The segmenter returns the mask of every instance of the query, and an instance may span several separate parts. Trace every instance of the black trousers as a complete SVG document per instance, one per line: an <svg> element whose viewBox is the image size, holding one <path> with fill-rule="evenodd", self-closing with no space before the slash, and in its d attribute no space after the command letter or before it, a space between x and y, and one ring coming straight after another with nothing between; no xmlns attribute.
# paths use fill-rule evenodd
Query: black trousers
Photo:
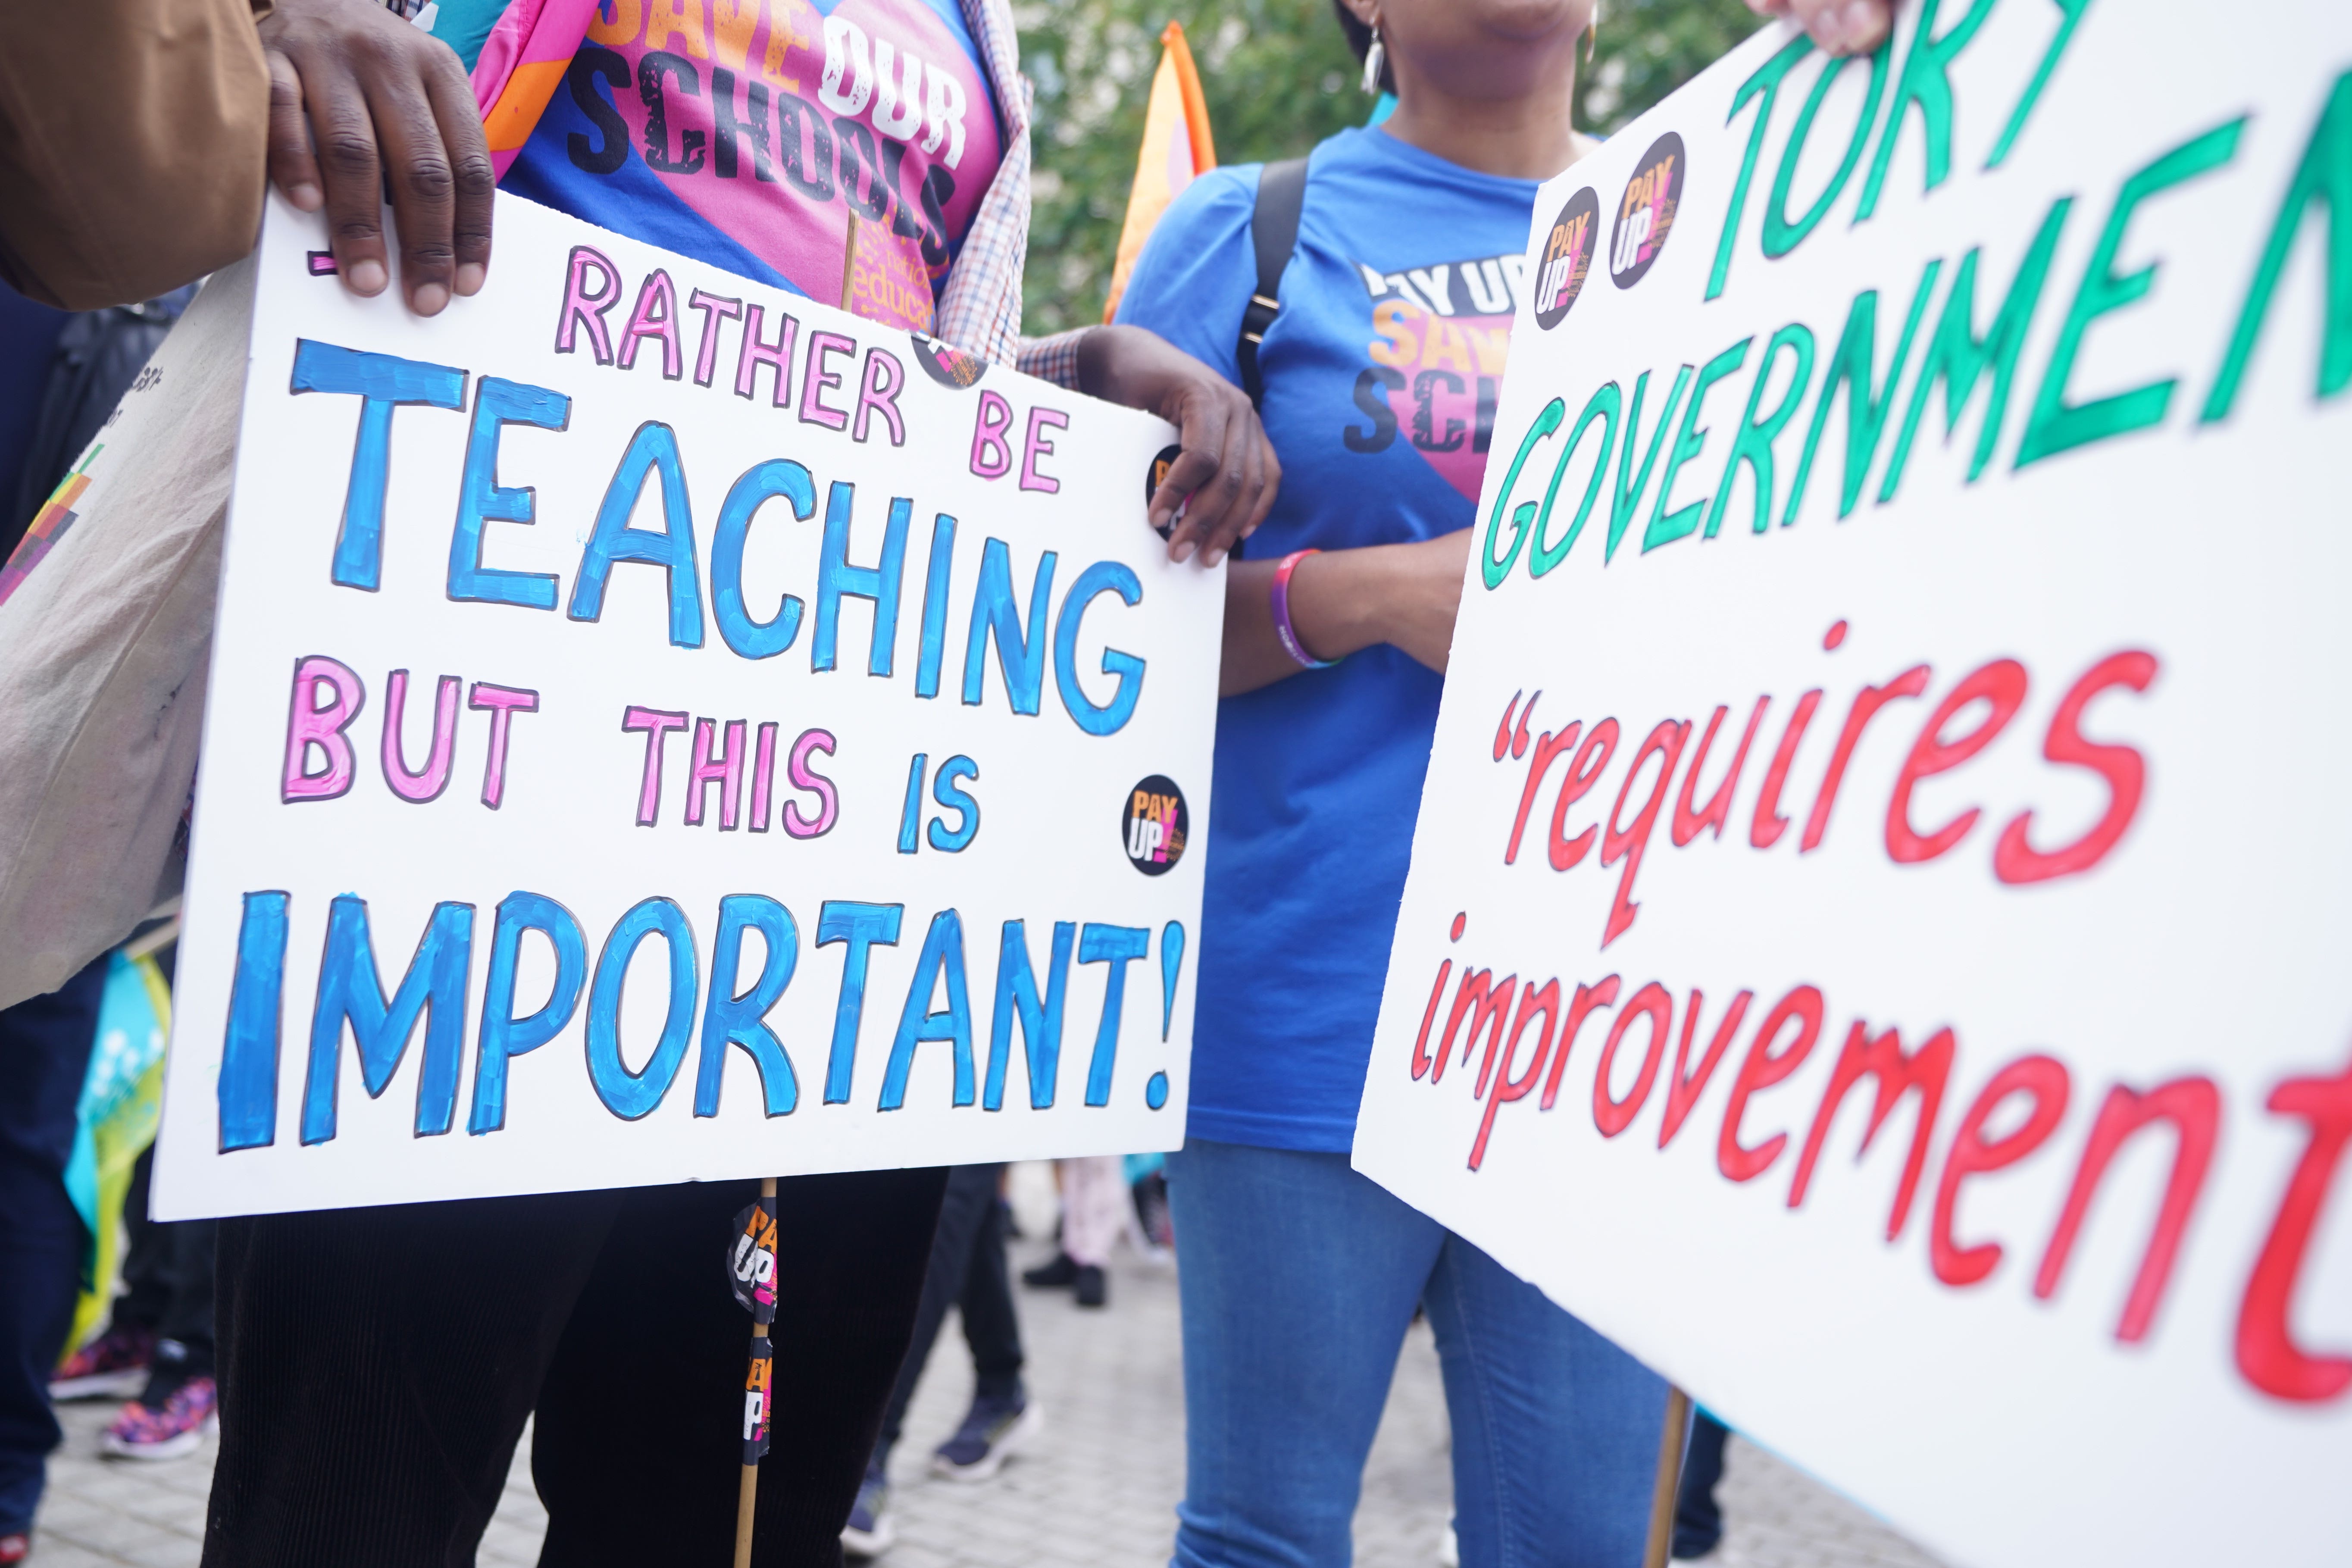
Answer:
<svg viewBox="0 0 2352 1568"><path fill-rule="evenodd" d="M1024 1358L1008 1277L1000 1190L1003 1163L951 1167L932 1244L910 1342L890 1395L874 1455L876 1466L884 1467L901 1433L903 1420L950 1304L959 1306L965 1339L973 1356L976 1396L1003 1398L1018 1392Z"/></svg>
<svg viewBox="0 0 2352 1568"><path fill-rule="evenodd" d="M28 1530L43 1490L46 1458L62 1437L46 1390L70 1329L89 1237L61 1182L75 1136L77 1107L93 1042L107 967L100 958L56 992L0 1011L0 1536Z"/></svg>
<svg viewBox="0 0 2352 1568"><path fill-rule="evenodd" d="M176 1358L159 1353L158 1366L174 1384L182 1378L212 1375L215 1368L215 1220L198 1220L166 1224L147 1219L152 1152L151 1147L134 1164L125 1204L128 1248L121 1274L126 1291L114 1306L112 1323L143 1328L163 1341L180 1347ZM156 1386L151 1382L148 1397L152 1401Z"/></svg>
<svg viewBox="0 0 2352 1568"><path fill-rule="evenodd" d="M750 1317L733 1302L723 1270L733 1216L758 1191L746 1181L231 1219L219 1224L217 1308L223 1426L204 1553L205 1568L467 1568L495 1508L525 1420L535 1415L532 1476L551 1515L541 1568L724 1567L732 1561ZM780 1285L771 1449L759 1483L754 1561L763 1568L830 1568L914 1320L946 1173L936 1169L805 1177L780 1183Z"/></svg>

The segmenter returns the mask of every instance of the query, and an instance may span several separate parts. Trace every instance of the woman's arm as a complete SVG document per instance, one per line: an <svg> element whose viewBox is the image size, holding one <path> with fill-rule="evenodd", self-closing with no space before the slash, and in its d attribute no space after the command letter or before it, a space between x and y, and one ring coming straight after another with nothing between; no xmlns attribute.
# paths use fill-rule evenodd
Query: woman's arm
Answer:
<svg viewBox="0 0 2352 1568"><path fill-rule="evenodd" d="M1307 556L1295 567L1286 591L1292 626L1308 655L1336 660L1377 643L1391 644L1441 674L1446 668L1473 529L1465 529L1423 542L1325 552ZM1277 561L1229 562L1220 696L1250 692L1302 671L1276 632L1271 593Z"/></svg>

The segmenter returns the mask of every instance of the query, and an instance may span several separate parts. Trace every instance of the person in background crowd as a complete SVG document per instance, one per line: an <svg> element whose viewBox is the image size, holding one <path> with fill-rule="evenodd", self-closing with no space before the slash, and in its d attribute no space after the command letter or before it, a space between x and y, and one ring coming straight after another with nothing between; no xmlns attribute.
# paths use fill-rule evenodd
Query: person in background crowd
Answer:
<svg viewBox="0 0 2352 1568"><path fill-rule="evenodd" d="M0 496L9 513L0 520L0 560L11 552L40 509L96 437L195 293L192 283L146 301L104 307L64 317L41 362L42 387L36 415L27 426L13 487Z"/></svg>
<svg viewBox="0 0 2352 1568"><path fill-rule="evenodd" d="M957 1306L975 1371L971 1405L953 1436L932 1453L933 1474L966 1483L987 1480L1037 1432L1043 1414L1022 1383L1024 1360L1005 1257L1006 1207L1000 1194L1005 1166L992 1163L950 1168L910 1343L883 1416L881 1431L841 1539L850 1555L869 1558L887 1549L896 1536L887 1513L889 1457L950 1302Z"/></svg>
<svg viewBox="0 0 2352 1568"><path fill-rule="evenodd" d="M543 1565L725 1561L735 1537L745 1324L716 1267L751 1184L712 1183L229 1219L219 1229L222 1431L205 1558L217 1568L403 1567L469 1556L494 1508L526 1419L534 1422L532 1473L550 1516ZM851 301L863 314L1170 418L1185 449L1150 506L1175 558L1214 563L1265 514L1276 470L1247 399L1149 331L1102 327L1022 350L1018 318L1028 209L1029 134L1008 0L897 0L822 18L801 5L672 10L618 0L607 6L534 5L526 15L582 28L563 79L508 169L507 186L582 218L797 293ZM275 89L269 174L295 206L325 213L340 277L362 295L393 286L378 192L388 184L400 246L398 281L412 310L429 315L479 289L491 262L492 164L463 66L445 44L369 0L281 0L260 26ZM754 1563L833 1564L919 1310L947 1172L936 1168L800 1177L781 1185L779 1260L787 1279L774 1331L772 1446L756 1498Z"/></svg>
<svg viewBox="0 0 2352 1568"><path fill-rule="evenodd" d="M1110 1252L1125 1226L1132 1194L1125 1181L1123 1156L1067 1158L1055 1162L1062 1204L1059 1248L1054 1259L1022 1272L1024 1286L1042 1289L1072 1288L1078 1306L1101 1309L1108 1301L1107 1267Z"/></svg>
<svg viewBox="0 0 2352 1568"><path fill-rule="evenodd" d="M62 1436L50 1406L50 1381L66 1345L89 1237L63 1183L105 988L107 959L102 955L58 991L0 1012L0 1568L24 1560L45 1479L46 1458ZM11 479L0 494L0 558L12 549L37 510L125 393L189 295L184 286L156 300L60 316L9 290L0 305L0 359L9 370L0 407L0 472ZM101 212L64 238L52 232L25 240L47 270L45 294L53 299L104 301L129 281L165 276L116 252L135 244ZM0 272L34 279L8 252L15 210L0 199ZM0 156L0 180L25 180L23 150L15 163ZM85 16L126 22L117 7L93 5ZM211 1417L207 1388L181 1402L205 1404L195 1429ZM21 183L16 193L32 204L56 196ZM165 248L173 266L188 266L201 254ZM219 37L192 26L188 38ZM201 116L189 132L207 134ZM212 129L236 121L225 112ZM203 1264L209 1295L209 1253ZM115 145L100 139L91 153Z"/></svg>
<svg viewBox="0 0 2352 1568"><path fill-rule="evenodd" d="M1722 1478L1728 1429L1708 1411L1695 1408L1678 1491L1672 1544L1672 1558L1684 1561L1704 1559L1720 1544L1725 1531L1722 1512L1715 1493Z"/></svg>
<svg viewBox="0 0 2352 1568"><path fill-rule="evenodd" d="M0 1011L0 1566L22 1563L30 1551L30 1531L45 1483L46 1457L63 1437L47 1400L47 1382L69 1332L88 1237L62 1180L74 1139L76 1108L91 1050L108 968L103 955L58 991Z"/></svg>
<svg viewBox="0 0 2352 1568"><path fill-rule="evenodd" d="M53 1402L129 1394L132 1396L100 1437L101 1451L113 1458L171 1460L194 1454L215 1424L217 1400L215 1370L215 1220L165 1224L146 1218L152 1150L139 1156L124 1203L131 1244L121 1270L126 1291L114 1304L107 1331L67 1358L51 1379L49 1393Z"/></svg>
<svg viewBox="0 0 2352 1568"><path fill-rule="evenodd" d="M1346 131L1314 149L1300 188L1236 165L1201 176L1164 215L1129 282L1118 320L1150 328L1241 382L1241 335L1259 279L1253 235L1289 188L1297 234L1255 357L1264 419L1287 480L1267 521L1229 572L1188 1141L1168 1167L1181 1268L1188 1471L1173 1558L1175 1565L1345 1564L1360 1479L1408 1323L1423 1303L1435 1331L1452 1419L1454 1500L1461 1563L1622 1567L1640 1561L1666 1393L1663 1381L1481 1251L1351 1170L1348 1160L1466 563L1473 516L1537 186L1594 145L1571 127L1577 41L1593 21L1592 0L1334 0L1371 89L1392 90L1397 109L1380 129ZM1834 40L1863 47L1884 32L1854 26L1857 1L1834 8Z"/></svg>

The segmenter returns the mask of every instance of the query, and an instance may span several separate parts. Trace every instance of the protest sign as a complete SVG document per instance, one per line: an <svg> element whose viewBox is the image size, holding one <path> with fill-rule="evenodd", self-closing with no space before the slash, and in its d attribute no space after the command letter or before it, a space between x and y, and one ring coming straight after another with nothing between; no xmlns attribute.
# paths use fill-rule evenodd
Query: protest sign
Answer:
<svg viewBox="0 0 2352 1568"><path fill-rule="evenodd" d="M1357 1166L1492 1253L1722 1414L1960 1563L2340 1562L2342 1477L2352 1459L2352 1223L2338 1162L2352 1128L2352 819L2328 801L2349 760L2338 680L2352 658L2343 458L2352 404L2352 11L2310 0L2245 13L2076 0L1923 0L1875 55L1840 63L1772 27L1543 188L1355 1151Z"/></svg>
<svg viewBox="0 0 2352 1568"><path fill-rule="evenodd" d="M1223 576L1171 563L1145 518L1146 479L1170 426L501 195L489 286L430 321L341 287L319 221L273 203L251 276L251 353L219 597L155 1194L160 1218L1173 1146L1181 1138Z"/></svg>

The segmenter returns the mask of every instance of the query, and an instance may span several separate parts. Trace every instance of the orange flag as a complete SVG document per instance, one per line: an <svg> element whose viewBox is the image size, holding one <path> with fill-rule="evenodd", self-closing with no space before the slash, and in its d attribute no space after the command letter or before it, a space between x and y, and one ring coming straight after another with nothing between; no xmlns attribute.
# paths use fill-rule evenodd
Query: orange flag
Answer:
<svg viewBox="0 0 2352 1568"><path fill-rule="evenodd" d="M1171 20L1162 32L1163 54L1154 77L1136 174L1118 245L1104 319L1109 322L1147 239L1164 210L1198 175L1217 166L1207 110L1197 72L1181 24Z"/></svg>

